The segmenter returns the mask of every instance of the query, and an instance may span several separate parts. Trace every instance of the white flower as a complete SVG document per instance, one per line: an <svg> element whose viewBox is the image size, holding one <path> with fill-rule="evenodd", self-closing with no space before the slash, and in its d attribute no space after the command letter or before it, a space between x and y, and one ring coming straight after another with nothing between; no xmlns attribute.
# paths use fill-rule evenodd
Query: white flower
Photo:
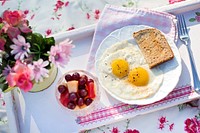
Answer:
<svg viewBox="0 0 200 133"><path fill-rule="evenodd" d="M38 82L42 82L44 77L45 78L49 77L48 73L50 73L48 72L50 71L43 67L46 67L49 63L48 61L44 61L41 59L37 60L39 61L34 61L32 66L30 63L28 66L32 71L33 73L31 74L31 78L33 81L34 79L36 83Z"/></svg>
<svg viewBox="0 0 200 133"><path fill-rule="evenodd" d="M30 49L30 44L28 43L26 43L25 38L23 36L19 35L18 35L16 39L15 37L12 41L15 43L9 47L14 50L11 51L12 56L13 55L15 54L15 57L14 57L17 61L18 59L22 60L25 58L23 57L28 57L28 53L30 52L29 47Z"/></svg>

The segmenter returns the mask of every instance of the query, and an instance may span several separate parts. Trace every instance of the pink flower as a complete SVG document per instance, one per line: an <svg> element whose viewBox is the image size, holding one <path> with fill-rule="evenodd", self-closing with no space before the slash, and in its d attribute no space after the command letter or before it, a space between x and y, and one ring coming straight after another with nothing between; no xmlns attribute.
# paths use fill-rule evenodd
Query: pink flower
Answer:
<svg viewBox="0 0 200 133"><path fill-rule="evenodd" d="M3 22L5 27L2 28L4 28L4 32L7 33L7 29L10 27L18 27L23 33L27 33L32 32L30 28L28 26L28 22L29 21L25 20L26 15L21 11L12 11L6 10L5 12L4 10L3 17Z"/></svg>
<svg viewBox="0 0 200 133"><path fill-rule="evenodd" d="M2 50L4 50L4 46L6 42L7 41L3 38L0 38L0 50L4 51Z"/></svg>
<svg viewBox="0 0 200 133"><path fill-rule="evenodd" d="M69 62L69 58L71 50L72 47L73 49L74 45L70 44L73 42L68 40L70 39L68 39L62 42L58 45L52 46L49 53L50 54L49 59L49 61L56 65L57 66L65 67L64 66Z"/></svg>
<svg viewBox="0 0 200 133"><path fill-rule="evenodd" d="M15 43L9 47L14 50L10 51L12 52L10 53L14 55L15 53L15 59L18 60L18 59L22 60L26 57L28 57L28 53L30 52L29 47L30 49L30 44L28 43L26 43L26 41L24 37L20 35L18 35L16 40L16 38L15 37L12 41Z"/></svg>
<svg viewBox="0 0 200 133"><path fill-rule="evenodd" d="M7 22L9 25L13 26L17 26L25 17L25 15L21 12L23 11L12 11L6 10L3 14L3 20Z"/></svg>
<svg viewBox="0 0 200 133"><path fill-rule="evenodd" d="M30 79L30 74L28 73L22 73L20 74L19 74L17 82L17 85L18 87L26 92L27 92L32 89L33 85L32 81Z"/></svg>
<svg viewBox="0 0 200 133"><path fill-rule="evenodd" d="M126 132L123 133L139 133L139 131L135 129L134 130L128 129L127 128Z"/></svg>
<svg viewBox="0 0 200 133"><path fill-rule="evenodd" d="M32 71L31 77L32 81L33 79L37 82L42 82L43 80L43 78L47 78L49 76L48 74L49 72L50 71L45 68L49 63L48 61L44 61L41 59L37 60L39 61L35 61L34 60L33 65L28 65L28 66Z"/></svg>
<svg viewBox="0 0 200 133"><path fill-rule="evenodd" d="M12 40L13 38L17 38L18 34L19 36L21 32L20 31L17 27L10 27L7 29L7 33L10 39Z"/></svg>
<svg viewBox="0 0 200 133"><path fill-rule="evenodd" d="M22 63L18 60L17 60L14 67L12 68L12 72L10 72L8 76L6 78L7 82L8 80L8 85L11 87L18 86L18 87L26 92L32 89L33 85L32 81L30 79L31 74L30 76L31 72L32 73L30 69L24 64Z"/></svg>
<svg viewBox="0 0 200 133"><path fill-rule="evenodd" d="M74 45L72 45L72 41L68 39L65 40L61 42L60 43L59 45L64 53L66 53L66 55L70 55L71 49L72 48L74 48Z"/></svg>

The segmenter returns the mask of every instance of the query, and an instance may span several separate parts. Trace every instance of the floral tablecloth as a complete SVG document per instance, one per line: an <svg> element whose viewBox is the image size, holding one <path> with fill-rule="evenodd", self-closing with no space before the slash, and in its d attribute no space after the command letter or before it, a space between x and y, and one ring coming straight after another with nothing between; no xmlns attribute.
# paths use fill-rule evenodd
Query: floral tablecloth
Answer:
<svg viewBox="0 0 200 133"><path fill-rule="evenodd" d="M0 0L0 13L7 9L14 10L18 9L23 11L27 16L34 31L39 32L47 36L61 32L75 29L92 24L97 23L103 9L106 4L110 4L127 7L138 7L153 8L176 3L182 0L120 0L97 0L93 1L89 0L50 0L16 0L18 1L10 0ZM104 133L132 133L161 132L165 133L170 132L176 133L184 131L190 133L200 133L200 113L198 107L198 101L192 101L192 102L176 106L163 110L140 116L134 118L108 125L100 127L85 132ZM3 94L4 93L0 92L0 133L5 133L9 132L8 121L6 116L5 103L3 99ZM194 17L188 20L192 23L195 21L200 23L199 16L200 12L194 12Z"/></svg>

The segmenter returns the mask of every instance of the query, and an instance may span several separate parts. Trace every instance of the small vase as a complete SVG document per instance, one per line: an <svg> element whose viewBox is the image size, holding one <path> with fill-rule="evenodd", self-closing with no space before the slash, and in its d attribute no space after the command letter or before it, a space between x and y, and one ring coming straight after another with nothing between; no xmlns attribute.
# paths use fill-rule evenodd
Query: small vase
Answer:
<svg viewBox="0 0 200 133"><path fill-rule="evenodd" d="M57 75L58 69L57 71L57 67L53 65L49 71L49 77L44 79L43 82L36 83L32 86L34 87L28 92L36 93L34 92L39 92L44 90L51 86L51 85L54 81Z"/></svg>

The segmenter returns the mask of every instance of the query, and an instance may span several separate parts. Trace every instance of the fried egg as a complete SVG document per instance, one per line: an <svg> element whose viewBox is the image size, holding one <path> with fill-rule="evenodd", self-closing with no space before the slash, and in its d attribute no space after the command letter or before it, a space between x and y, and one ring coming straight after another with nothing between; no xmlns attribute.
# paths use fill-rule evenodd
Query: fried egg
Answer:
<svg viewBox="0 0 200 133"><path fill-rule="evenodd" d="M100 82L104 88L105 88L113 94L118 97L128 100L133 100L146 98L151 96L157 92L163 81L163 72L157 67L150 69L145 59L138 46L127 41L123 41L112 45L105 50L101 57L97 62L96 69L98 69L98 77Z"/></svg>

